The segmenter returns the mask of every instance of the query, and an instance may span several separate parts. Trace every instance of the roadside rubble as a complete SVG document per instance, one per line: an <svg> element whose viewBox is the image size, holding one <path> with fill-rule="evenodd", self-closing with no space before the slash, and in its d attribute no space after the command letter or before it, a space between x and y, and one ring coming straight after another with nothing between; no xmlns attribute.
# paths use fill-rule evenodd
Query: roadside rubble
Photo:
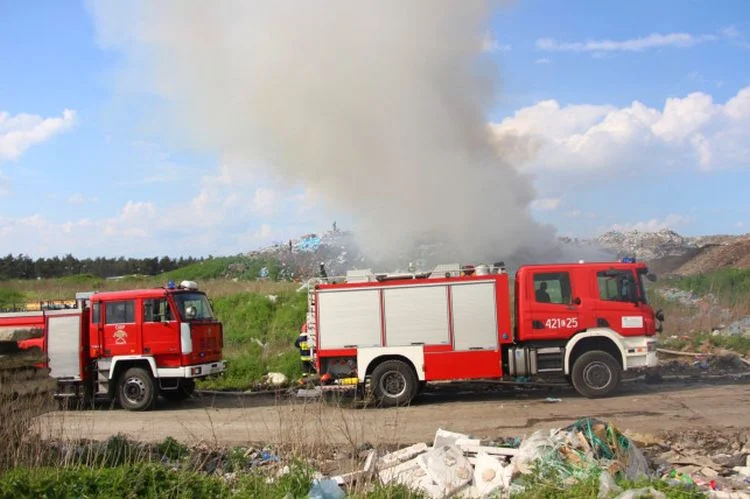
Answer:
<svg viewBox="0 0 750 499"><path fill-rule="evenodd" d="M496 442L438 428L432 444L422 442L382 455L375 449L370 449L360 470L342 475L318 478L312 484L309 497L320 499L335 499L346 496L344 491L359 484L367 486L376 480L383 484L400 484L431 498L459 497L464 498L509 497L533 486L537 476L554 476L566 488L581 480L598 477L600 499L623 499L643 497L666 497L663 493L649 487L625 490L616 482L621 478L632 481L643 479L660 479L672 486L718 498L750 498L743 490L750 490L750 439L744 440L745 436L737 436L738 442L724 441L725 447L703 445L708 452L717 451L710 457L703 456L696 451L689 451L679 437L662 439L636 434L631 439L611 424L586 417L566 427L535 432L522 439L509 439ZM692 441L705 444L709 438L695 434Z"/></svg>
<svg viewBox="0 0 750 499"><path fill-rule="evenodd" d="M709 493L709 497L743 497L750 498L750 456L750 432L737 431L730 433L691 431L683 431L678 433L667 433L658 438L633 434L632 438L649 458L654 469L654 474L672 484L680 484L694 485L700 489ZM739 491L746 491L743 495Z"/></svg>

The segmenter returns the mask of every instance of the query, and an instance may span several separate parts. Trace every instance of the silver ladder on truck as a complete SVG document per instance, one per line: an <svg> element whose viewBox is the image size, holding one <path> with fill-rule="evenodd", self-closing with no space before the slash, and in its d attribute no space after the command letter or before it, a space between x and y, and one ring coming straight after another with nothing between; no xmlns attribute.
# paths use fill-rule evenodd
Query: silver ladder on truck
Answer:
<svg viewBox="0 0 750 499"><path fill-rule="evenodd" d="M309 347L311 359L314 366L317 353L315 347L317 344L317 326L315 312L315 286L322 281L317 278L308 280L307 285L307 314L306 318L307 328L307 342Z"/></svg>

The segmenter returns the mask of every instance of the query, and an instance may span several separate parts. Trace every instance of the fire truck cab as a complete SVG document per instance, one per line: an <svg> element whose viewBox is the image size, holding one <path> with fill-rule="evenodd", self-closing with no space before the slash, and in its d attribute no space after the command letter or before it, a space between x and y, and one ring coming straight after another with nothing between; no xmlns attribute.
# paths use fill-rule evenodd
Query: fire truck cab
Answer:
<svg viewBox="0 0 750 499"><path fill-rule="evenodd" d="M350 272L344 280L321 279L309 285L308 333L317 370L338 384L363 386L382 405L407 405L428 381L558 376L567 380L585 397L603 397L614 393L624 372L657 366L655 335L664 317L648 304L643 280L654 278L643 263L627 260L620 262L579 263L523 266L516 272L512 301L509 276L501 266L476 266L442 265L428 273L372 274L369 270Z"/></svg>
<svg viewBox="0 0 750 499"><path fill-rule="evenodd" d="M116 399L123 408L130 410L147 410L153 407L159 394L170 400L181 400L191 395L195 387L195 379L222 373L226 367L222 358L223 336L222 324L215 319L207 296L191 281L184 281L178 286L171 284L162 288L76 294L76 308L0 314L0 325L43 328L44 338L24 341L21 348L40 347L46 354L50 375L58 380L57 397Z"/></svg>

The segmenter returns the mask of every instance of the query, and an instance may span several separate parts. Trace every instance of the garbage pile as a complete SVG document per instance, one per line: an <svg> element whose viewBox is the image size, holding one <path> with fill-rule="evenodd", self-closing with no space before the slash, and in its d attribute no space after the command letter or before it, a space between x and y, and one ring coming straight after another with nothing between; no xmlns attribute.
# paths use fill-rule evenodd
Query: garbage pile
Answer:
<svg viewBox="0 0 750 499"><path fill-rule="evenodd" d="M741 490L750 491L750 432L745 431L725 432L691 430L665 434L658 438L633 434L632 438L648 457L654 469L654 475L671 483L692 485L705 491L711 491L712 496L721 497L733 490L737 491ZM736 492L733 497L750 497L750 493L742 496Z"/></svg>
<svg viewBox="0 0 750 499"><path fill-rule="evenodd" d="M743 490L750 490L750 435L738 436L725 446L711 445L720 438L705 435L701 438L686 432L665 439L635 434L630 438L618 430L613 424L586 417L566 427L535 432L523 439L485 440L439 428L431 445L423 442L380 456L375 449L369 450L363 467L358 471L328 478L318 475L312 483L308 497L319 499L340 499L353 485L372 484L375 480L386 485L402 485L429 498L459 497L464 498L509 497L525 491L533 493L540 480L552 480L561 489L566 489L581 481L592 480L598 484L598 498L603 499L624 499L642 497L667 497L653 487L659 483L685 493L685 497L693 497L704 492L709 497L750 498ZM643 479L652 486L624 489L623 483L637 483ZM688 450L685 441L697 442L699 449ZM717 453L710 458L700 456L701 449Z"/></svg>
<svg viewBox="0 0 750 499"><path fill-rule="evenodd" d="M48 368L40 367L46 360L46 356L39 346L34 346L22 348L19 343L23 344L31 340L41 341L43 330L37 327L0 326L0 418L7 420L12 416L23 418L30 418L51 410L54 405L53 394L57 384L55 379L50 377ZM2 429L7 429L5 424Z"/></svg>
<svg viewBox="0 0 750 499"><path fill-rule="evenodd" d="M649 465L645 457L632 441L610 424L588 418L584 418L565 428L548 431L537 431L524 440L512 439L499 442L486 441L464 434L438 429L431 446L421 442L377 458L373 449L361 471L316 482L311 490L311 496L329 499L344 497L343 491L339 494L333 484L346 485L357 479L377 477L383 484L400 484L431 498L461 497L474 498L509 495L524 490L523 477L538 473L552 473L571 484L578 480L597 475L606 475L611 483L608 490L615 490L614 477L622 477L633 480L650 476Z"/></svg>

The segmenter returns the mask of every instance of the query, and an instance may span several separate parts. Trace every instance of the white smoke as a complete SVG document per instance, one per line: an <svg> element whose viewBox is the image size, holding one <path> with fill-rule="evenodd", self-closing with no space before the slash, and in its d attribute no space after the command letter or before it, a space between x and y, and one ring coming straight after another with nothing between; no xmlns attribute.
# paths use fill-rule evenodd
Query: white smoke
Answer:
<svg viewBox="0 0 750 499"><path fill-rule="evenodd" d="M186 142L231 159L231 165L265 165L282 183L315 188L332 212L350 212L362 247L377 255L395 255L425 236L447 243L454 258L487 260L555 245L552 229L535 223L528 208L534 197L530 179L518 173L506 158L515 158L529 146L493 142L485 113L493 106L498 87L497 72L482 49L493 4L486 1L423 0L325 1L140 1L131 2L95 1L91 6L102 43L127 54L129 83L138 82L167 100L172 122Z"/></svg>

